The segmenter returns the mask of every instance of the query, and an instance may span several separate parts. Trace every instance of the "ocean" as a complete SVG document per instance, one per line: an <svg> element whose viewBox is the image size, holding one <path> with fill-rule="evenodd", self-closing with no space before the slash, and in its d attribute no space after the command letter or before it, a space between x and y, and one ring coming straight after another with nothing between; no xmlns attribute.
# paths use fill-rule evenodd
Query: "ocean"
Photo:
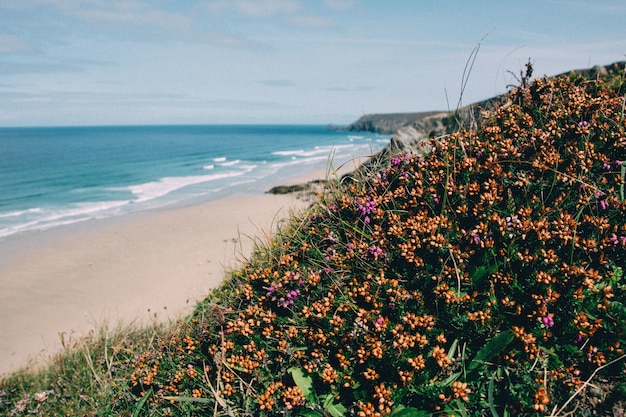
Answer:
<svg viewBox="0 0 626 417"><path fill-rule="evenodd" d="M115 216L137 211L192 204L239 194L261 193L274 185L281 185L285 180L327 168L330 163L336 167L380 150L389 143L389 136L332 130L320 125L192 125L188 126L135 126L0 128L0 240L14 235L57 227L93 219Z"/></svg>

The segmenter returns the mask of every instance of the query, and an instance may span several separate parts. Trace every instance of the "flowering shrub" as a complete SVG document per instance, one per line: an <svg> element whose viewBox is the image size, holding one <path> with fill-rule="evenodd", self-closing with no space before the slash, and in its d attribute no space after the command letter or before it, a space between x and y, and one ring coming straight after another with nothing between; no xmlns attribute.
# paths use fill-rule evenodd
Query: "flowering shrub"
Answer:
<svg viewBox="0 0 626 417"><path fill-rule="evenodd" d="M598 413L616 403L625 391L626 284L623 274L626 257L626 131L623 72L592 82L576 75L526 82L506 95L503 104L484 114L479 129L458 131L432 141L433 151L426 157L404 154L392 157L388 166L325 195L305 216L293 219L291 227L255 253L254 258L200 305L183 335L176 335L158 351L137 359L132 380L137 394L152 402L154 414L167 402L169 412L241 415L363 416L453 414L463 415L560 414L592 408Z"/></svg>

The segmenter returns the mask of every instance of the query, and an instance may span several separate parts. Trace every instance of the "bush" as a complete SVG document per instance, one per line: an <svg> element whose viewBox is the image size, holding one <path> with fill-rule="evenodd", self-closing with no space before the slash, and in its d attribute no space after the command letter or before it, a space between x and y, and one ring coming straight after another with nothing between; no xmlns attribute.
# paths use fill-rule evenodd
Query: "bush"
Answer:
<svg viewBox="0 0 626 417"><path fill-rule="evenodd" d="M626 308L624 270L626 254L626 139L624 111L624 69L594 81L575 75L526 82L511 91L497 108L484 114L477 130L463 130L435 139L429 156L397 155L384 168L347 183L339 183L306 214L293 218L289 227L256 252L249 262L202 303L183 331L157 351L146 353L135 362L132 384L139 398L149 399L146 406L155 414L193 414L338 416L419 416L433 413L471 415L602 413L620 405L618 401L624 391Z"/></svg>

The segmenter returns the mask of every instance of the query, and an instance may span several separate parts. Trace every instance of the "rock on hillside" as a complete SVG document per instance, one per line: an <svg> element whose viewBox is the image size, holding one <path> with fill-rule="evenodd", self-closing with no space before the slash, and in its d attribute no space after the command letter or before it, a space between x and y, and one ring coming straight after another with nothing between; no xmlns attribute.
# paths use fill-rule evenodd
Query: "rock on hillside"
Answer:
<svg viewBox="0 0 626 417"><path fill-rule="evenodd" d="M393 134L400 128L404 126L409 125L418 120L440 113L440 112L435 111L429 112L405 113L383 114L374 114L364 115L356 121L340 129L342 130L379 133L382 134Z"/></svg>
<svg viewBox="0 0 626 417"><path fill-rule="evenodd" d="M452 132L462 127L475 129L480 123L482 111L491 109L501 101L502 96L498 96L463 107L455 111L447 112L434 112L391 114L376 114L364 116L345 129L356 130L360 127L364 127L363 130L389 133L393 133L390 143L380 154L374 157L374 161L369 161L369 165L399 151L413 152L419 154L427 153L430 149L429 140ZM573 72L580 74L589 79L593 79L612 71L624 71L626 62L617 62L606 66L599 65L588 69L574 70L557 75L565 75ZM392 126L399 126L395 131L389 132ZM525 76L529 82L532 73Z"/></svg>
<svg viewBox="0 0 626 417"><path fill-rule="evenodd" d="M446 112L431 111L425 112L364 115L352 124L345 126L340 130L371 132L393 135L388 146L365 162L353 173L344 174L344 178L353 176L353 174L366 170L371 171L373 167L386 164L390 156L402 151L418 154L427 154L430 150L430 139L442 136L455 131L460 127L476 129L480 123L483 111L492 109L502 100L504 96L498 96L465 106L456 111ZM570 71L556 76L573 73L580 74L589 79L594 79L611 71L625 71L626 62L618 62L608 65ZM276 187L268 192L276 194L310 190L318 191L321 182L316 182L300 185L298 189L291 187ZM526 74L529 82L530 74Z"/></svg>

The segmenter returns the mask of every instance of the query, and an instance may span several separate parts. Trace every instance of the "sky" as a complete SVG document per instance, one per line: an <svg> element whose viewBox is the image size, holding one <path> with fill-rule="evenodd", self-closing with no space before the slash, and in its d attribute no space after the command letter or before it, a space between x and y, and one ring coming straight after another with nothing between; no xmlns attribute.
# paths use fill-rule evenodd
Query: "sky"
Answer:
<svg viewBox="0 0 626 417"><path fill-rule="evenodd" d="M470 103L505 93L530 59L537 77L626 60L626 3L622 0L457 0L0 0L0 126L142 125L147 124L348 124L364 114L445 110Z"/></svg>

